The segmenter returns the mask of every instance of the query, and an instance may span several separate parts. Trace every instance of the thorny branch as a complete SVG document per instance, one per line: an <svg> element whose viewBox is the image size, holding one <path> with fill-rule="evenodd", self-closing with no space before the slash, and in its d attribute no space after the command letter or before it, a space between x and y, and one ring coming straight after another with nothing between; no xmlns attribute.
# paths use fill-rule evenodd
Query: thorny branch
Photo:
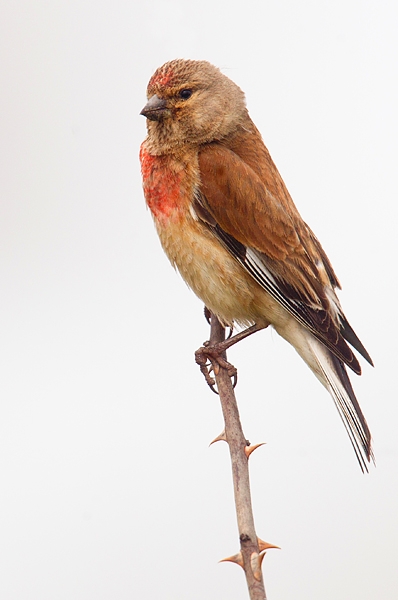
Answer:
<svg viewBox="0 0 398 600"><path fill-rule="evenodd" d="M244 568L251 600L265 600L266 596L261 568L261 563L267 548L275 547L257 538L255 530L251 500L248 461L250 454L257 446L250 447L243 433L234 391L230 377L226 369L221 366L213 370L216 381L225 423L225 431L216 440L224 439L228 443L231 457L234 490L239 536L241 549L239 553L224 560L233 561ZM225 339L225 330L215 316L211 314L211 323L210 346L217 344ZM225 352L222 358L226 359Z"/></svg>

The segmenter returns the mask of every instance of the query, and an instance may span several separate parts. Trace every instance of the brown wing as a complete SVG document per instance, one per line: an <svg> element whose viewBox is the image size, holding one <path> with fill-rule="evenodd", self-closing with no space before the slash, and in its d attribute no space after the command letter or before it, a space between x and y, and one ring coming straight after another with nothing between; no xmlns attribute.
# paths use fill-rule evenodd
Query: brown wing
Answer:
<svg viewBox="0 0 398 600"><path fill-rule="evenodd" d="M293 203L291 210L270 192L257 173L233 151L219 144L210 144L199 155L199 162L201 177L201 190L207 201L207 208L222 229L241 243L262 253L273 273L309 302L319 307L328 308L323 286L331 284L322 260L322 256L313 240L313 234L300 217Z"/></svg>
<svg viewBox="0 0 398 600"><path fill-rule="evenodd" d="M329 298L338 281L328 260L317 239L301 218L290 197L276 198L264 184L258 173L233 151L221 144L213 143L199 152L199 163L201 179L200 192L196 200L198 216L206 221L215 234L229 251L253 277L256 281L336 355L356 372L360 374L360 365L340 332L341 320L349 326L342 313L337 314L335 308L331 310ZM350 327L351 342L370 361L369 356Z"/></svg>

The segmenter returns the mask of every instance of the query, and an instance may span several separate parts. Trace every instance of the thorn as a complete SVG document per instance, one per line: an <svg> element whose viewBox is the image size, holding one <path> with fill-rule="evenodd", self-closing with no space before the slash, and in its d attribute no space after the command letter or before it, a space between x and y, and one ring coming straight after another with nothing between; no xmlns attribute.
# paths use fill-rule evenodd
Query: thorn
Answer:
<svg viewBox="0 0 398 600"><path fill-rule="evenodd" d="M263 445L265 445L265 443L260 443L258 444L247 446L244 448L245 453L247 457L248 458L254 450Z"/></svg>
<svg viewBox="0 0 398 600"><path fill-rule="evenodd" d="M256 553L258 552L252 552L250 561L251 567L254 577L257 581L261 581L261 568L262 558L260 559L261 554Z"/></svg>
<svg viewBox="0 0 398 600"><path fill-rule="evenodd" d="M218 441L227 441L226 438L225 434L225 430L223 430L221 434L220 434L214 439L210 442L209 446L213 444Z"/></svg>
<svg viewBox="0 0 398 600"><path fill-rule="evenodd" d="M259 566L261 570L261 568L264 557L266 553L266 550L263 550L263 551L259 553L258 558Z"/></svg>
<svg viewBox="0 0 398 600"><path fill-rule="evenodd" d="M281 548L272 544L270 544L257 537L258 545L260 552L261 553L269 549L281 549Z"/></svg>
<svg viewBox="0 0 398 600"><path fill-rule="evenodd" d="M237 564L243 568L244 566L243 557L241 552L238 553L238 554L222 559L218 562L232 562L236 564Z"/></svg>

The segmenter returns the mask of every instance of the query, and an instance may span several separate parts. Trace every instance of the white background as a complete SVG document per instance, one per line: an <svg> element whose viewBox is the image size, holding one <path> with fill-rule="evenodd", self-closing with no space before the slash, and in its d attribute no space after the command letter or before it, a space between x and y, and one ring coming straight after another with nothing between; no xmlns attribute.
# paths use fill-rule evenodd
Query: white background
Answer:
<svg viewBox="0 0 398 600"><path fill-rule="evenodd" d="M200 301L190 292L163 255L142 192L137 150L145 134L145 119L138 114L145 103L145 86L154 69L172 58L208 59L245 89L249 109L302 215L321 240L345 288L340 296L346 314L375 361L376 369L363 365L363 376L351 378L372 430L377 467L362 475L331 399L294 351L273 332L264 331L231 350L228 357L240 368L237 392L245 434L253 443L268 442L250 458L255 520L259 536L283 549L268 552L263 564L268 599L387 600L396 598L398 519L396 212L397 194L397 4L392 0L275 1L173 1L37 0L3 2L0 23L1 64L0 375L0 596L6 600L153 600L236 600L248 597L240 567L217 560L239 551L227 445L207 445L223 429L218 399L207 388L193 360L194 350L209 336Z"/></svg>

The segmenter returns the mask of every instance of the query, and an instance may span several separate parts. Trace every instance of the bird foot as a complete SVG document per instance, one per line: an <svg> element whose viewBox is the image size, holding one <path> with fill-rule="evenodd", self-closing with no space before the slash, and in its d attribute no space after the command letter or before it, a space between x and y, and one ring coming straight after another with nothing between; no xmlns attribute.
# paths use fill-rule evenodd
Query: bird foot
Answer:
<svg viewBox="0 0 398 600"><path fill-rule="evenodd" d="M214 387L216 383L215 379L211 375L211 371L217 376L220 368L224 368L227 372L229 376L233 381L233 388L235 388L237 384L237 369L222 356L222 354L225 350L223 343L212 345L207 341L204 345L195 352L195 360L205 378L206 382L214 393L218 394L217 390Z"/></svg>

